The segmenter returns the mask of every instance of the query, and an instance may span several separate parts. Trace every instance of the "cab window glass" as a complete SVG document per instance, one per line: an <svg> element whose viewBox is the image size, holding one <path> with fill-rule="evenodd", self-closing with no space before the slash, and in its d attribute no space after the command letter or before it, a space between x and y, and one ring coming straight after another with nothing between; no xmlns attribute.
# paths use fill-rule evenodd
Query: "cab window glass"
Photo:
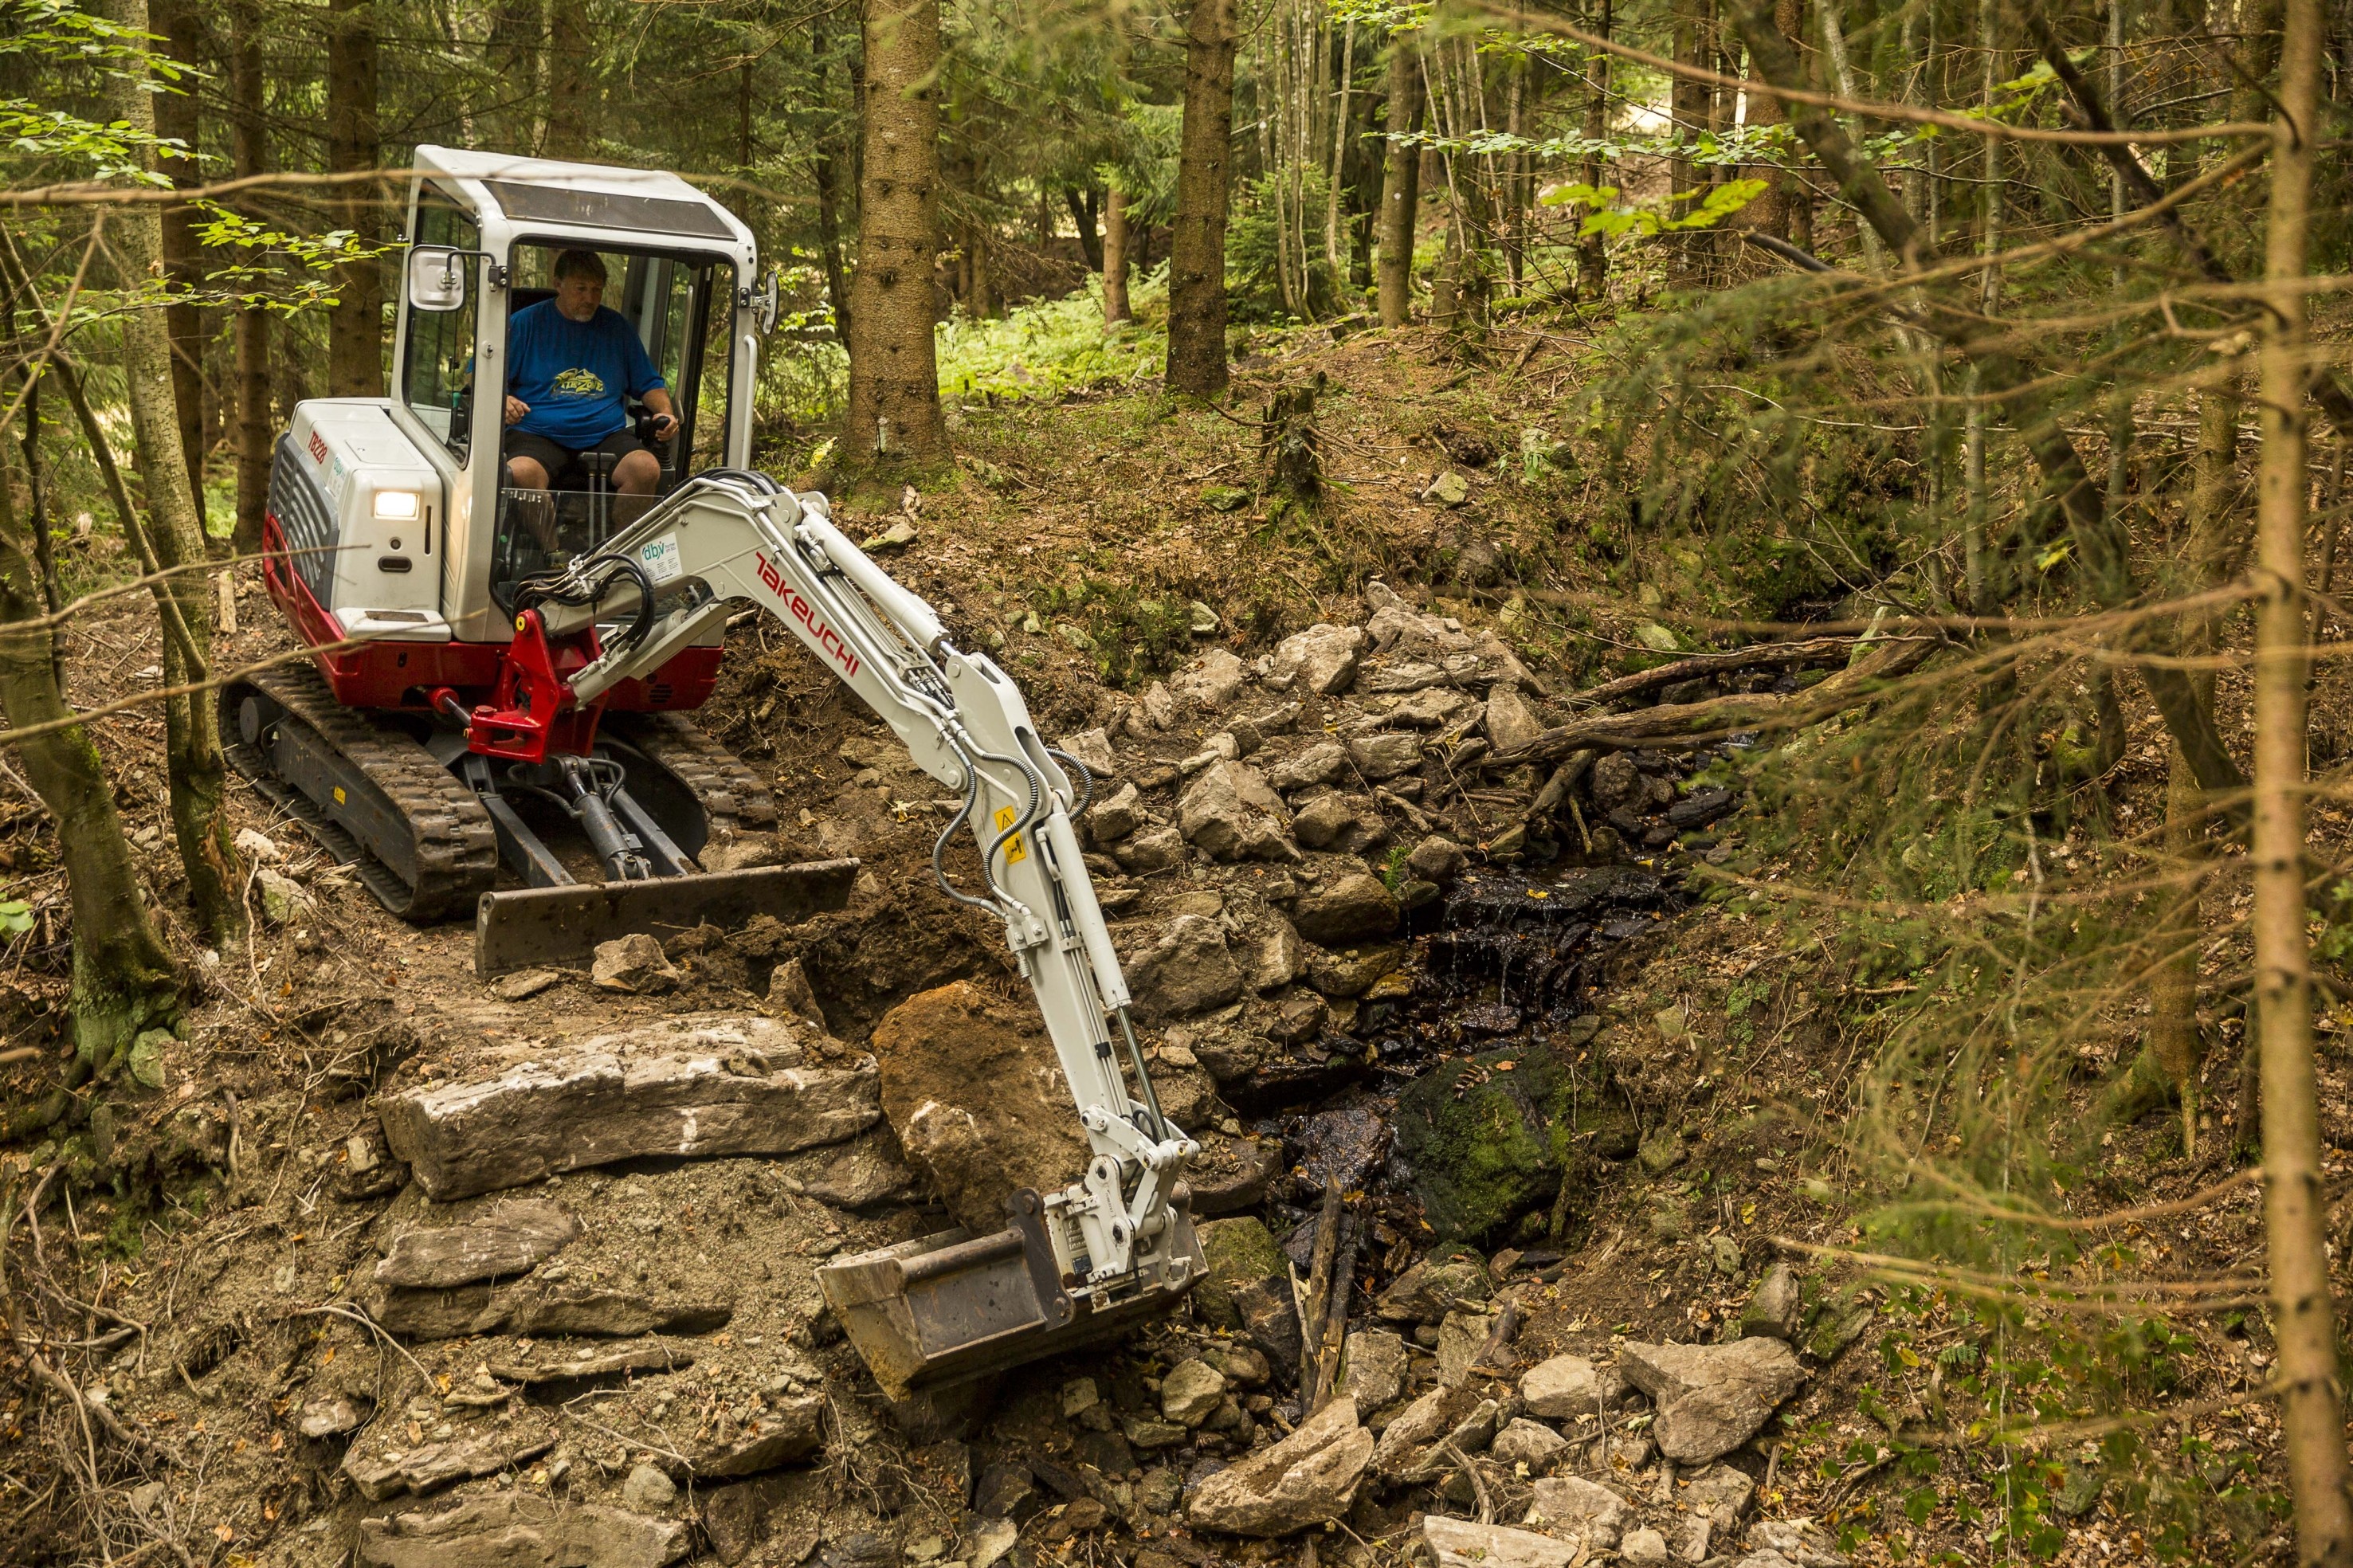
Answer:
<svg viewBox="0 0 2353 1568"><path fill-rule="evenodd" d="M472 407L475 327L478 303L477 264L470 258L464 268L468 279L467 297L459 310L444 312L409 311L405 361L400 382L403 399L415 414L462 461L468 450ZM414 243L424 246L448 246L463 250L480 249L479 229L470 217L429 186L420 196Z"/></svg>

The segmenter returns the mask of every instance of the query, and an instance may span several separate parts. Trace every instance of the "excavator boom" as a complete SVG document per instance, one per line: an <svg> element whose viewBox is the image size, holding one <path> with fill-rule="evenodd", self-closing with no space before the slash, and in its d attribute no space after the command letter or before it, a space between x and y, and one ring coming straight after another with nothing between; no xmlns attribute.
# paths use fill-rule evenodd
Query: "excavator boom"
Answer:
<svg viewBox="0 0 2353 1568"><path fill-rule="evenodd" d="M1207 1271L1186 1210L1181 1174L1198 1146L1160 1112L1129 1016L1129 994L1072 826L1090 789L1084 767L1043 742L1013 680L984 656L955 649L931 607L884 573L833 524L822 495L798 495L748 469L699 475L592 554L519 585L514 679L501 684L501 700L468 715L470 745L541 762L571 712L589 711L613 686L660 666L747 602L771 613L892 729L917 764L963 801L934 847L934 871L944 895L996 915L1037 1002L1092 1152L1085 1173L1054 1194L1014 1193L1006 1230L983 1237L955 1231L832 1263L818 1273L826 1296L880 1381L894 1394L999 1369L1096 1340L1175 1304ZM948 871L946 851L960 829L969 829L979 855L975 886L960 888Z"/></svg>

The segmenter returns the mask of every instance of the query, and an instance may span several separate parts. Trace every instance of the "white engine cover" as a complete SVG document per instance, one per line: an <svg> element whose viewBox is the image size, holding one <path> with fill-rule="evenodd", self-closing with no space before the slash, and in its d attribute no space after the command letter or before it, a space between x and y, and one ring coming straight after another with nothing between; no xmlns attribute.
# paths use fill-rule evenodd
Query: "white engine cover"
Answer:
<svg viewBox="0 0 2353 1568"><path fill-rule="evenodd" d="M269 502L294 555L293 568L350 637L447 642L451 633L441 609L447 508L440 474L392 419L389 399L322 399L299 403L290 430L278 443Z"/></svg>

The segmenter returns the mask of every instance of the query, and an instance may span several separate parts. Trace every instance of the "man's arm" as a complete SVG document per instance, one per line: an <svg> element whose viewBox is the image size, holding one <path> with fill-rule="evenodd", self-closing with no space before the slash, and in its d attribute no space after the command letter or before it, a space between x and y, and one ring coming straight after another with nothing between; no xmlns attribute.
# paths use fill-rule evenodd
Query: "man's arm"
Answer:
<svg viewBox="0 0 2353 1568"><path fill-rule="evenodd" d="M657 438L667 442L678 429L678 422L673 413L670 394L665 387L658 384L648 388L640 395L640 399L655 416Z"/></svg>

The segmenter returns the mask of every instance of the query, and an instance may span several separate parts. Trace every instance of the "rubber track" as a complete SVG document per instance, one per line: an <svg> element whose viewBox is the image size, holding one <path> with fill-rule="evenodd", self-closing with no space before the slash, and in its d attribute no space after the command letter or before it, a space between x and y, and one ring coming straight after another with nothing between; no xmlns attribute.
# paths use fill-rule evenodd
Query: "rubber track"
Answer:
<svg viewBox="0 0 2353 1568"><path fill-rule="evenodd" d="M707 815L709 842L721 842L732 836L775 829L779 816L773 795L754 769L710 738L682 713L660 712L607 715L607 725L689 786Z"/></svg>
<svg viewBox="0 0 2353 1568"><path fill-rule="evenodd" d="M266 754L237 739L234 686L223 691L223 724L229 758L259 789L291 813L338 860L355 866L362 880L389 910L415 922L472 916L480 895L492 889L501 861L491 820L470 787L406 733L378 727L338 701L316 668L300 667L265 672L247 682L268 695L357 769L409 825L421 877L412 887L357 838L272 771Z"/></svg>

